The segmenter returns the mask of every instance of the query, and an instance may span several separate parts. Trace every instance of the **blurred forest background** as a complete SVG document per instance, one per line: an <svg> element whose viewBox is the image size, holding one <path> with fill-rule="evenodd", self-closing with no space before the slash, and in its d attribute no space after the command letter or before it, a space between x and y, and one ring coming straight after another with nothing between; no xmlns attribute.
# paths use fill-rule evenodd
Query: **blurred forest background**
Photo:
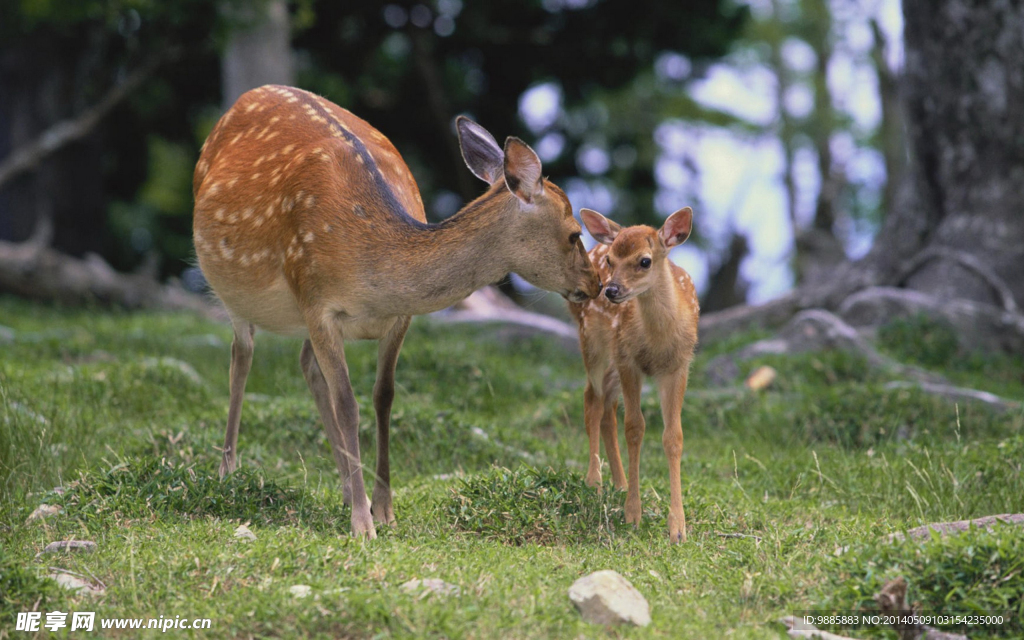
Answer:
<svg viewBox="0 0 1024 640"><path fill-rule="evenodd" d="M499 137L516 134L536 146L549 176L567 190L575 207L590 206L626 223L660 224L661 217L687 203L697 210L697 242L677 252L675 258L695 275L708 310L776 296L795 284L819 277L843 257L863 255L893 197L891 186L906 162L895 84L900 65L902 19L898 0L700 0L689 2L562 0L347 2L308 0L17 0L0 11L0 240L23 241L52 219L52 247L75 257L94 253L117 270L183 278L187 288L199 289L202 280L191 266L191 174L202 142L221 113L246 89L268 82L294 84L316 92L362 116L391 138L411 167L433 220L447 217L482 190L462 164L451 123L458 113L470 114Z"/></svg>

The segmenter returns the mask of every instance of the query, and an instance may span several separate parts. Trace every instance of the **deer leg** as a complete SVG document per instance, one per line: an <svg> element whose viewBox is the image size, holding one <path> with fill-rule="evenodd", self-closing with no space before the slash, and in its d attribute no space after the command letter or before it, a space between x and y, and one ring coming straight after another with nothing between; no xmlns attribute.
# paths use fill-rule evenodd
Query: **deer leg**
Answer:
<svg viewBox="0 0 1024 640"><path fill-rule="evenodd" d="M352 496L351 485L347 479L349 475L348 466L348 458L345 452L341 436L341 431L331 400L329 388L315 356L311 342L308 339L304 341L300 356L300 362L303 373L312 394L323 424L335 460L343 481L343 500L346 505L352 505Z"/></svg>
<svg viewBox="0 0 1024 640"><path fill-rule="evenodd" d="M604 403L600 429L606 455L608 459L614 485L617 490L626 490L626 477L623 469L618 439L617 411L618 405L619 387L617 374L613 368L604 376Z"/></svg>
<svg viewBox="0 0 1024 640"><path fill-rule="evenodd" d="M377 428L377 457L374 488L371 505L371 512L375 521L390 525L395 522L390 484L389 441L391 412L394 395L394 378L398 358L411 318L407 316L398 318L390 330L380 341L378 347L377 379L374 387L373 398Z"/></svg>
<svg viewBox="0 0 1024 640"><path fill-rule="evenodd" d="M372 539L377 537L364 485L358 437L359 415L358 407L351 385L347 364L345 360L343 337L327 313L319 316L310 314L307 319L312 348L327 385L337 423L324 422L333 449L337 449L331 436L332 427L338 425L340 433L341 454L347 458L347 468L339 463L338 467L344 481L350 482L352 504L351 525L353 535L366 537Z"/></svg>
<svg viewBox="0 0 1024 640"><path fill-rule="evenodd" d="M683 435L681 425L681 409L687 385L688 371L684 369L682 372L666 376L659 381L659 392L664 425L663 444L668 464L670 485L670 508L668 520L670 539L674 544L687 539L685 515L681 494L681 472L680 468L683 445Z"/></svg>
<svg viewBox="0 0 1024 640"><path fill-rule="evenodd" d="M229 378L230 393L229 408L222 459L219 472L221 478L233 472L237 467L237 442L246 381L251 367L253 352L254 325L245 322L232 320L234 335L231 347L231 360Z"/></svg>
<svg viewBox="0 0 1024 640"><path fill-rule="evenodd" d="M629 468L627 497L625 505L625 521L639 526L642 513L639 488L639 477L641 448L645 429L645 423L641 408L641 377L639 372L629 368L619 370L625 411L625 431L629 460Z"/></svg>
<svg viewBox="0 0 1024 640"><path fill-rule="evenodd" d="M591 380L587 380L587 388L583 395L583 422L587 428L587 438L590 443L590 456L587 461L587 477L586 482L588 487L601 487L601 412L604 402L598 389Z"/></svg>

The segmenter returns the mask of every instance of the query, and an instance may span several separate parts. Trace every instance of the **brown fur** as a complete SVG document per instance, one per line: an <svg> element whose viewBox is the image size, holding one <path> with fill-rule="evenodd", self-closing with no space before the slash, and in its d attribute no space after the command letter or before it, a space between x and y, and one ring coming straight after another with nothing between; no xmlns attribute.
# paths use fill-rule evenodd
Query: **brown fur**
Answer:
<svg viewBox="0 0 1024 640"><path fill-rule="evenodd" d="M580 242L570 240L580 230L564 192L546 180L530 182L529 202L495 178L488 191L443 224L427 225L421 197L411 172L388 139L362 119L316 95L298 89L268 85L245 93L215 126L202 150L194 175L194 238L197 257L206 278L233 318L235 337L232 349L231 402L221 474L235 469L237 436L245 381L252 358L252 327L307 337L301 360L353 505L353 532L375 536L363 486L356 431L358 414L344 359L345 340L380 339L377 386L374 397L378 428L378 476L374 492L373 517L382 523L393 520L388 474L387 441L395 364L410 316L442 309L513 271L541 288L580 298L598 294L601 285ZM521 164L540 175L537 157L524 143L511 138L506 144ZM484 144L500 157L500 148Z"/></svg>
<svg viewBox="0 0 1024 640"><path fill-rule="evenodd" d="M611 245L599 244L588 253L606 287L618 287L626 299L616 304L604 296L578 304L570 303L570 309L579 327L581 347L588 378L585 394L585 421L590 443L587 485L599 486L601 481L599 433L604 443L616 489L626 489L627 483L618 446L616 414L620 389L625 403L625 431L629 455L628 491L625 511L626 521L638 524L641 516L639 489L639 455L646 423L640 410L640 392L643 376L653 377L657 384L665 427L663 443L668 461L671 493L669 531L673 542L686 539L685 517L681 496L680 463L682 447L681 407L696 343L699 307L695 289L689 274L668 259L668 249L659 231L644 225L620 229ZM638 261L645 256L652 260L649 269L641 268ZM671 238L671 245L678 244L680 238Z"/></svg>

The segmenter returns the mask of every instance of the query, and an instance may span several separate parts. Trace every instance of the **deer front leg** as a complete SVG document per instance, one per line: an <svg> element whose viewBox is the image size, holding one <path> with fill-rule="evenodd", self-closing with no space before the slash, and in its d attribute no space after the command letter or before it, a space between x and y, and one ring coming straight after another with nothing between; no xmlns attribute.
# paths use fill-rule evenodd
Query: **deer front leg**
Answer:
<svg viewBox="0 0 1024 640"><path fill-rule="evenodd" d="M624 427L629 460L629 467L627 497L625 505L625 521L639 526L641 518L641 506L639 486L640 455L645 429L645 423L641 408L641 374L632 368L620 368L619 373L623 396L625 415Z"/></svg>
<svg viewBox="0 0 1024 640"><path fill-rule="evenodd" d="M351 483L347 480L349 476L348 458L345 452L341 436L341 431L331 400L330 391L321 369L316 359L311 342L308 339L304 341L300 356L300 362L303 373L312 394L328 439L331 450L342 478L343 490L343 501L345 505L352 505Z"/></svg>
<svg viewBox="0 0 1024 640"><path fill-rule="evenodd" d="M313 352L327 384L336 419L335 424L325 421L324 425L332 444L332 450L336 449L335 438L339 439L342 446L342 454L347 460L347 468L338 463L339 471L342 475L342 482L350 482L352 504L351 525L353 535L366 537L372 539L377 537L365 490L358 437L359 414L357 405L352 389L344 353L343 338L340 331L332 324L329 313L322 316L311 315L307 320ZM341 428L332 438L331 430L334 425Z"/></svg>
<svg viewBox="0 0 1024 640"><path fill-rule="evenodd" d="M681 425L681 409L687 385L688 371L684 371L667 376L659 380L659 392L664 425L663 444L668 464L670 487L670 508L668 520L670 539L673 543L681 542L687 540L685 515L681 494L681 456L683 448L683 435Z"/></svg>
<svg viewBox="0 0 1024 640"><path fill-rule="evenodd" d="M234 336L231 347L231 360L229 378L230 393L229 408L222 459L218 473L222 479L237 468L237 442L246 381L252 365L254 325L238 321L233 321Z"/></svg>
<svg viewBox="0 0 1024 640"><path fill-rule="evenodd" d="M379 342L378 351L377 376L373 396L377 428L377 457L374 488L371 505L371 512L375 521L390 525L395 522L390 485L389 445L390 418L394 394L394 379L398 356L410 323L410 316L398 318L390 330Z"/></svg>
<svg viewBox="0 0 1024 640"><path fill-rule="evenodd" d="M605 375L603 387L604 391L604 404L601 422L601 434L612 475L613 483L617 490L624 491L627 484L626 477L623 469L618 439L617 411L618 405L618 399L620 391L617 374L613 368Z"/></svg>

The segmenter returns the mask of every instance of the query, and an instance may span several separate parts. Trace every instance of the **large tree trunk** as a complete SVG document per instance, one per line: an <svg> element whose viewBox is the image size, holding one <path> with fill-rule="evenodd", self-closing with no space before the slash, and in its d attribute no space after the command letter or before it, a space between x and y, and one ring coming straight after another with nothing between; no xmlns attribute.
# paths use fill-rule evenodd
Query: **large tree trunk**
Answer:
<svg viewBox="0 0 1024 640"><path fill-rule="evenodd" d="M245 15L235 17L251 25L246 29L240 29L232 33L222 57L222 92L224 110L228 109L242 94L251 89L266 84L277 84L290 85L294 83L294 70L290 42L290 23L287 4L284 0L271 0L257 9L245 9Z"/></svg>
<svg viewBox="0 0 1024 640"><path fill-rule="evenodd" d="M805 286L762 307L742 307L704 316L701 322L702 339L710 339L753 326L776 327L806 308L823 308L836 311L851 323L876 325L897 314L928 313L951 323L965 337L964 343L1008 350L1024 349L1024 231L1024 73L1024 4L979 0L968 6L961 0L904 0L906 54L903 93L910 156L905 179L871 251L863 260L838 267L829 283Z"/></svg>
<svg viewBox="0 0 1024 640"><path fill-rule="evenodd" d="M910 187L901 206L888 214L887 224L875 245L872 259L886 270L895 269L899 261L925 248L947 248L966 252L991 269L1010 289L1018 305L1024 302L1024 72L1024 4L984 0L967 5L960 0L904 0L906 56L904 74L904 92L911 152ZM964 298L1001 305L995 289L975 271L953 260L939 258L927 261L898 284L943 298Z"/></svg>

